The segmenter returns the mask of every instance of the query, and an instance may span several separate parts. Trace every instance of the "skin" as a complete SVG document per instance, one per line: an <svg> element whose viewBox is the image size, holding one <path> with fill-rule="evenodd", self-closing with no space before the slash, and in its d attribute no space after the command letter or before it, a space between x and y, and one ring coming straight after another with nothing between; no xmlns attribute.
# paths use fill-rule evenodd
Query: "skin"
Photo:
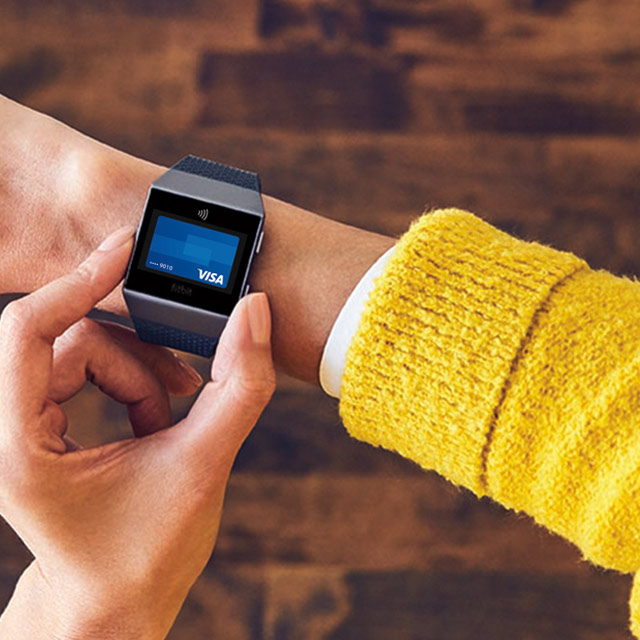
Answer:
<svg viewBox="0 0 640 640"><path fill-rule="evenodd" d="M395 240L338 223L264 195L266 216L265 238L250 277L252 289L267 293L249 295L238 304L221 339L208 381L186 419L172 426L167 393L192 394L203 381L168 350L144 344L123 327L85 320L84 316L94 305L126 315L120 283L132 245L128 238L114 248L91 251L105 236L124 225L131 225L119 235L129 237L139 220L149 184L166 169L100 144L54 120L0 97L0 204L3 250L0 254L0 292L36 292L8 306L0 319L0 512L36 556L21 578L11 601L0 620L0 637L10 640L164 639L190 588L208 560L216 540L225 487L235 455L266 404L274 388L274 363L287 373L317 385L319 362L330 330L348 295L369 267ZM135 438L84 451L66 437L66 419L60 404L80 390L87 378L127 407Z"/></svg>
<svg viewBox="0 0 640 640"><path fill-rule="evenodd" d="M0 163L0 211L21 210L21 216L3 216L2 237L12 241L3 243L9 250L0 254L0 291L30 291L69 270L111 231L125 224L137 225L143 208L148 186L167 169L133 157L96 142L60 123L3 98L0 102L0 139L4 140ZM329 333L341 308L354 287L374 261L395 243L394 239L333 221L268 196L263 196L266 215L264 241L250 277L252 289L268 293L273 313L273 350L275 363L283 372L317 385L320 359ZM119 289L101 305L126 316L124 301ZM47 255L46 264L42 264L41 255Z"/></svg>
<svg viewBox="0 0 640 640"><path fill-rule="evenodd" d="M114 247L95 251L76 270L7 307L0 321L0 411L0 511L36 557L25 571L0 622L0 637L10 640L165 638L189 590L211 555L217 535L225 488L236 453L267 403L276 385L270 346L270 314L266 296L262 292L245 297L233 312L214 360L211 377L186 418L172 427L166 390L142 359L104 328L82 317L117 285L123 275L132 245L132 227L116 235ZM108 395L127 405L135 437L92 449L82 449L65 439L67 422L61 403L80 391L87 377Z"/></svg>

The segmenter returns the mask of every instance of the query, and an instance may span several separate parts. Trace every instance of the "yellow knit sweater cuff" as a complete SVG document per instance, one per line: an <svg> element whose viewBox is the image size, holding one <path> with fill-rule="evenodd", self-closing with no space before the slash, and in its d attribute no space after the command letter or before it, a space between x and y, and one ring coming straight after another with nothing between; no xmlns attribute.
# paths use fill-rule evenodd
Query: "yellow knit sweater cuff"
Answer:
<svg viewBox="0 0 640 640"><path fill-rule="evenodd" d="M400 241L368 301L356 335L350 346L341 392L340 414L352 436L395 451L481 495L487 494L486 463L490 438L514 363L525 343L534 315L557 284L588 265L576 256L536 243L520 241L468 213L453 209L426 214L416 221Z"/></svg>

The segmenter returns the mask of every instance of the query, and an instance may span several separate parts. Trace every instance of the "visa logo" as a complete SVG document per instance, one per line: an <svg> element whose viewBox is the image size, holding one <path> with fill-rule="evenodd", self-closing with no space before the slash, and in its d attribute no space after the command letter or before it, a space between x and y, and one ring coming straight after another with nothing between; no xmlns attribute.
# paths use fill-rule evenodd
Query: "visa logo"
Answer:
<svg viewBox="0 0 640 640"><path fill-rule="evenodd" d="M198 268L199 275L199 279L218 285L224 286L224 280L223 275L219 275L215 273L205 270Z"/></svg>

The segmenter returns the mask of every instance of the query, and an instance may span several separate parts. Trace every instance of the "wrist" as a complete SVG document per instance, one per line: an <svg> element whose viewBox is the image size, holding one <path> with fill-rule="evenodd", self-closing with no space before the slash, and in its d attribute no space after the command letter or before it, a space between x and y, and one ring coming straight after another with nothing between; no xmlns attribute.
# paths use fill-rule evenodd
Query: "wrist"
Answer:
<svg viewBox="0 0 640 640"><path fill-rule="evenodd" d="M279 368L293 376L313 384L318 384L320 362L326 342L339 313L353 289L372 264L395 243L394 239L334 221L265 195L265 235L262 249L256 260L251 276L252 290L263 290L268 293L273 313L273 348L274 358Z"/></svg>
<svg viewBox="0 0 640 640"><path fill-rule="evenodd" d="M393 239L333 221L271 197L263 196L265 212L265 236L261 252L256 258L250 277L251 288L268 293L274 316L272 343L274 358L279 368L296 377L318 385L319 366L325 343L342 306L357 283L371 265L394 243ZM75 162L83 166L81 192L73 194L73 188L67 188L66 193L75 204L66 208L71 218L68 225L76 230L76 235L69 240L63 252L64 258L76 261L86 256L108 233L125 224L137 224L142 214L149 185L167 169L88 140L87 149L79 148ZM123 315L128 315L120 287L99 305L104 309ZM71 265L60 265L58 274L50 274L49 279L69 269ZM87 225L86 215L92 215L100 223Z"/></svg>
<svg viewBox="0 0 640 640"><path fill-rule="evenodd" d="M61 123L0 97L0 130L5 145L0 164L0 210L3 214L3 251L0 257L0 291L4 293L31 291L71 270L111 231L128 224L136 225L140 218L149 186L165 169L99 143ZM316 383L322 350L334 321L353 287L368 268L392 243L391 239L340 224L271 198L265 197L266 222L263 248L251 275L251 287L268 293L274 312L273 354L279 366L292 375ZM119 288L99 305L107 310L126 315L127 311Z"/></svg>
<svg viewBox="0 0 640 640"><path fill-rule="evenodd" d="M66 585L61 589L54 588L44 577L35 560L21 575L11 599L0 619L0 636L5 640L81 640L160 640L164 639L173 620L152 619L138 603L122 605L120 596L116 601L106 592L97 597L91 596L83 589L79 597Z"/></svg>
<svg viewBox="0 0 640 640"><path fill-rule="evenodd" d="M94 229L92 235L85 234L80 240L82 257L86 257L105 237L120 227L127 225L138 226L144 207L149 187L166 169L161 166L134 157L101 144L100 153L95 153L86 174L86 179L94 183L94 191L89 199L81 202L92 201L95 217L101 221ZM121 315L129 315L122 293L122 283L97 306L100 308ZM87 229L87 223L81 219L82 212L75 212L75 221L80 229Z"/></svg>
<svg viewBox="0 0 640 640"><path fill-rule="evenodd" d="M263 194L265 214L264 242L250 273L250 288L268 293L274 317L272 341L274 359L279 368L293 376L318 385L319 367L323 349L334 322L351 291L370 266L394 243L393 239L336 222ZM98 179L105 189L102 207L111 209L118 218L113 227L128 223L138 224L149 186L166 169L111 150L115 156L106 155L103 168L98 167ZM126 316L127 311L120 287L99 306Z"/></svg>

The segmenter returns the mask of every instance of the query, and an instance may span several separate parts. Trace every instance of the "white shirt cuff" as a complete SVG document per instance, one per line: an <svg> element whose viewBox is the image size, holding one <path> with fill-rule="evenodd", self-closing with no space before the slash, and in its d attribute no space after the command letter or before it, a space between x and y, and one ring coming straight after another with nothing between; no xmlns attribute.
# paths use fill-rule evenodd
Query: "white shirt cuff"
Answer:
<svg viewBox="0 0 640 640"><path fill-rule="evenodd" d="M320 365L319 377L322 388L329 395L339 399L342 379L346 365L347 352L351 342L357 330L364 307L370 293L374 287L376 278L381 275L395 247L395 245L382 255L368 270L353 290L339 314L331 331L324 349Z"/></svg>

